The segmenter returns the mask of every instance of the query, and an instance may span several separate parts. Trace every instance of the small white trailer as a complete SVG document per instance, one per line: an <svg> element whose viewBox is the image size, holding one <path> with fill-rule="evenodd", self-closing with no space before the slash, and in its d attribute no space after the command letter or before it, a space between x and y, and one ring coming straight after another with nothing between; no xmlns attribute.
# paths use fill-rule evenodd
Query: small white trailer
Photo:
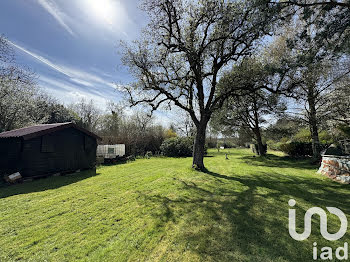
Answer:
<svg viewBox="0 0 350 262"><path fill-rule="evenodd" d="M115 159L118 157L123 157L125 154L125 144L117 144L113 145L98 145L96 154L98 158L111 159Z"/></svg>

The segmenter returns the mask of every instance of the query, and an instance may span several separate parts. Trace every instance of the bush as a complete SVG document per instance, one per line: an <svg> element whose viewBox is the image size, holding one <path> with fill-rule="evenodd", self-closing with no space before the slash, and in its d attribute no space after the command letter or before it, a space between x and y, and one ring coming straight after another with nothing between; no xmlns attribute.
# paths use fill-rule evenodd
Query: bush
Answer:
<svg viewBox="0 0 350 262"><path fill-rule="evenodd" d="M224 143L223 142L223 146L226 148L233 148L236 146L234 144L228 141Z"/></svg>
<svg viewBox="0 0 350 262"><path fill-rule="evenodd" d="M288 141L288 140L281 142L283 141L277 142L276 142L272 140L268 140L267 143L268 149L277 151L281 151L281 145L287 143Z"/></svg>
<svg viewBox="0 0 350 262"><path fill-rule="evenodd" d="M171 138L164 140L160 148L163 154L163 155L171 157L188 157L192 156L193 148L193 138L185 137L173 137L175 138Z"/></svg>
<svg viewBox="0 0 350 262"><path fill-rule="evenodd" d="M269 149L274 150L276 150L280 149L278 147L278 143L273 140L268 140L266 143Z"/></svg>
<svg viewBox="0 0 350 262"><path fill-rule="evenodd" d="M299 132L293 137L292 141L306 143L311 143L312 141L310 130L306 128L299 130ZM330 133L325 130L323 130L319 132L319 139L321 144L331 144L335 142Z"/></svg>
<svg viewBox="0 0 350 262"><path fill-rule="evenodd" d="M217 148L218 145L217 142L209 141L207 144L208 148Z"/></svg>
<svg viewBox="0 0 350 262"><path fill-rule="evenodd" d="M304 142L290 142L288 143L284 143L280 145L280 150L289 155L290 156L295 157L310 156L313 154L312 151L312 143Z"/></svg>
<svg viewBox="0 0 350 262"><path fill-rule="evenodd" d="M346 138L350 138L350 126L345 124L342 124L338 126L337 129L341 131L343 137L344 135Z"/></svg>
<svg viewBox="0 0 350 262"><path fill-rule="evenodd" d="M306 144L311 142L311 134L309 129L305 128L301 129L300 129L297 134L294 135L292 140L296 142L306 143Z"/></svg>
<svg viewBox="0 0 350 262"><path fill-rule="evenodd" d="M162 153L164 156L175 157L191 157L193 153L193 147L194 141L193 137L173 137L175 138L171 138L164 140L160 148ZM209 146L205 145L205 156L207 153L208 147Z"/></svg>
<svg viewBox="0 0 350 262"><path fill-rule="evenodd" d="M324 130L319 132L319 139L321 144L331 144L335 142L331 135L331 134Z"/></svg>
<svg viewBox="0 0 350 262"><path fill-rule="evenodd" d="M222 142L218 142L217 147L217 148L221 147L228 148L234 148L238 147L232 142L228 141L225 142L221 141Z"/></svg>
<svg viewBox="0 0 350 262"><path fill-rule="evenodd" d="M292 157L297 157L312 156L313 154L312 147L312 143L310 142L301 142L291 141L293 142L283 143L280 146L280 150ZM323 143L320 144L321 151L327 149L329 146L329 144Z"/></svg>

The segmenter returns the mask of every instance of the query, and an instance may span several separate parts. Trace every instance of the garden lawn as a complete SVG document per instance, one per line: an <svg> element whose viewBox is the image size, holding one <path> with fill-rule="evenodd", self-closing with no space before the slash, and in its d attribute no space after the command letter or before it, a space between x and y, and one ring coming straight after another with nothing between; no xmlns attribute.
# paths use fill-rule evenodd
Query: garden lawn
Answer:
<svg viewBox="0 0 350 262"><path fill-rule="evenodd" d="M350 214L350 193L349 186L336 183L316 173L318 167L308 164L307 160L294 161L280 155L269 155L265 158L255 157L247 149L230 149L219 152L210 151L209 156L205 158L206 172L195 171L191 169L191 158L162 158L140 159L130 163L99 167L96 174L90 171L59 177L52 177L7 187L0 187L0 261L194 261L312 261L312 243L317 241L318 247L329 246L334 248L350 241L348 232L340 241L331 242L324 240L319 232L319 218L315 215L311 237L307 240L300 242L293 240L288 234L288 200L294 198L297 202L298 233L303 231L303 217L307 209L314 206L322 207L333 206L341 209L345 214ZM328 232L337 232L340 224L338 218L328 215ZM225 153L229 153L229 160L225 160Z"/></svg>

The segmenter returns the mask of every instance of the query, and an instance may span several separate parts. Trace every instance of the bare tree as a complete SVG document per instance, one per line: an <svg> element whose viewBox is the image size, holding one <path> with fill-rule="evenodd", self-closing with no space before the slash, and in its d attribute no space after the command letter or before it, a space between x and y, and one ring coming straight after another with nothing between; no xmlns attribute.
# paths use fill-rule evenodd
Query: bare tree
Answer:
<svg viewBox="0 0 350 262"><path fill-rule="evenodd" d="M82 127L83 127L93 132L97 130L98 129L99 121L101 116L101 112L96 106L93 101L94 100L86 101L85 99L81 99L78 103L71 105L72 110L76 112L79 117L80 118Z"/></svg>
<svg viewBox="0 0 350 262"><path fill-rule="evenodd" d="M36 78L35 74L17 64L15 58L15 54L6 38L0 36L0 131L5 131L24 126L34 121L33 120L28 112L34 112L36 109L36 99L40 92L40 91L36 84Z"/></svg>
<svg viewBox="0 0 350 262"><path fill-rule="evenodd" d="M189 114L187 113L183 113L175 123L176 132L180 134L178 135L189 137L193 137L195 134L195 126Z"/></svg>
<svg viewBox="0 0 350 262"><path fill-rule="evenodd" d="M261 37L271 33L271 27L278 18L273 16L279 11L275 8L270 8L266 1L201 1L197 2L176 0L146 0L143 6L150 16L151 21L144 34L145 40L137 42L132 46L126 46L123 60L138 81L126 87L132 106L144 103L150 105L154 111L164 104L175 105L189 114L196 128L196 133L193 156L193 167L203 169L204 165L203 160L207 125L213 112L220 108L227 98L237 92L228 88L225 92L217 93L217 84L221 74L225 67L250 55Z"/></svg>

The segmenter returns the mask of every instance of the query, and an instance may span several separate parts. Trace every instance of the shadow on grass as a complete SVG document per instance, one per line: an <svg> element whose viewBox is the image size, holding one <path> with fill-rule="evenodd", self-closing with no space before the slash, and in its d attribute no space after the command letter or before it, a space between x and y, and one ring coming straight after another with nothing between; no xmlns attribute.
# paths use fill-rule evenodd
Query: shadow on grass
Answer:
<svg viewBox="0 0 350 262"><path fill-rule="evenodd" d="M242 159L246 164L258 166L276 167L281 168L295 168L310 169L314 169L319 167L318 162L317 164L313 163L311 158L298 159L292 158L288 156L278 156L270 154L265 155L267 156L243 156L238 159Z"/></svg>
<svg viewBox="0 0 350 262"><path fill-rule="evenodd" d="M212 259L218 261L312 261L312 244L316 239L320 246L339 246L349 239L349 235L344 236L342 243L336 242L330 243L322 239L318 228L319 220L315 217L316 223L313 229L313 238L304 242L294 241L288 234L288 199L295 198L300 204L296 206L299 222L299 233L303 228L303 216L308 208L315 206L325 207L330 206L338 207L347 214L350 214L350 206L348 202L341 199L349 199L350 192L344 190L348 186L327 181L323 181L313 177L285 177L277 172L271 173L262 172L245 176L220 174L209 170L204 170L202 183L197 181L175 178L175 182L179 189L177 195L157 194L151 195L141 195L140 204L150 207L150 212L158 222L158 227L167 228L169 222L176 224L183 222L180 230L173 241L172 245L185 247L198 255L202 261L208 261ZM329 227L338 230L340 226L336 218L329 222ZM278 158L279 163L286 167L293 167L293 163L289 164ZM256 163L265 163L258 159Z"/></svg>
<svg viewBox="0 0 350 262"><path fill-rule="evenodd" d="M99 165L101 166L114 166L126 164L126 163L136 161L134 160L120 159L122 160L115 161L109 160L111 161L106 161L103 163Z"/></svg>
<svg viewBox="0 0 350 262"><path fill-rule="evenodd" d="M87 170L78 173L74 173L56 177L52 176L45 178L37 179L33 181L24 182L19 184L12 185L8 185L4 184L0 185L0 199L15 195L24 194L43 191L53 189L60 188L60 187L75 183L82 180L98 175L100 174L93 170Z"/></svg>

